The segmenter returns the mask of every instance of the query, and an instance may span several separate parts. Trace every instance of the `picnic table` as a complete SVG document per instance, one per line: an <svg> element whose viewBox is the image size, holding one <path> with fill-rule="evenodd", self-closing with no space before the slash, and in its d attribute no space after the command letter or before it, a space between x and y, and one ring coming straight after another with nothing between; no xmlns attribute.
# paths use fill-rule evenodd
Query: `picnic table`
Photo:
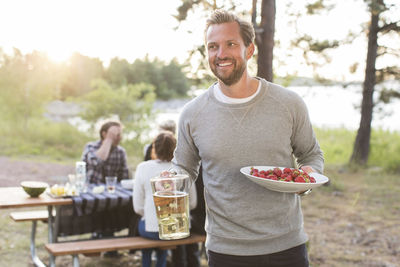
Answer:
<svg viewBox="0 0 400 267"><path fill-rule="evenodd" d="M45 192L36 198L32 198L25 193L21 187L0 187L0 209L11 208L47 207L48 214L48 243L57 243L59 237L63 237L88 233L110 231L118 231L126 228L130 228L132 232L137 216L133 211L132 194L132 190L125 189L118 185L116 192L113 194L106 192L95 194L89 189L87 193L82 193L78 196L68 197L60 197L56 198L51 196ZM34 240L37 221L33 220L35 227L32 227L31 240L31 254L33 262L37 266L47 266L36 256ZM53 266L55 261L54 255L50 254L50 265ZM53 215L55 209L55 216Z"/></svg>

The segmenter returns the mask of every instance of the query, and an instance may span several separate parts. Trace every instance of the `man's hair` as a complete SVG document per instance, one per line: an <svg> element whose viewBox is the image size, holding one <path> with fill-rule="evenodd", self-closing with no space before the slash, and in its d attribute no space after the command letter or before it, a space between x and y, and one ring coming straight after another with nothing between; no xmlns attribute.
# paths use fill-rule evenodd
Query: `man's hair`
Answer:
<svg viewBox="0 0 400 267"><path fill-rule="evenodd" d="M103 132L107 132L110 127L115 126L121 127L121 124L118 122L114 121L110 121L105 123L101 126L99 133L100 135L100 139L103 140L103 138L102 134Z"/></svg>
<svg viewBox="0 0 400 267"><path fill-rule="evenodd" d="M255 33L253 25L251 23L240 18L234 14L225 10L219 9L218 9L213 12L206 22L206 26L204 34L205 36L205 42L206 40L207 32L209 27L212 25L227 23L234 22L238 23L240 30L240 34L243 40L246 47L247 47L252 43L253 43L255 37Z"/></svg>
<svg viewBox="0 0 400 267"><path fill-rule="evenodd" d="M176 146L176 140L173 133L169 131L163 131L158 134L154 140L153 145L157 158L163 161L168 161L168 162L172 160L174 151Z"/></svg>
<svg viewBox="0 0 400 267"><path fill-rule="evenodd" d="M168 120L161 122L159 125L160 130L170 131L170 133L171 131L174 135L176 131L176 123L172 120Z"/></svg>

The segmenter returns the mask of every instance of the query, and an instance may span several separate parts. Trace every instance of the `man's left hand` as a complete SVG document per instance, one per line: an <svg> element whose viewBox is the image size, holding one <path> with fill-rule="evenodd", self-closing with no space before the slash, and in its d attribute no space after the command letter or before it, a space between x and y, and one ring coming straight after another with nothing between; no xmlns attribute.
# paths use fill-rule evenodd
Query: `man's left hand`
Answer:
<svg viewBox="0 0 400 267"><path fill-rule="evenodd" d="M302 165L301 170L307 173L308 174L312 172L316 172L315 171L311 166L303 166ZM298 195L303 196L309 194L311 191L311 189L303 191L300 192L297 192Z"/></svg>

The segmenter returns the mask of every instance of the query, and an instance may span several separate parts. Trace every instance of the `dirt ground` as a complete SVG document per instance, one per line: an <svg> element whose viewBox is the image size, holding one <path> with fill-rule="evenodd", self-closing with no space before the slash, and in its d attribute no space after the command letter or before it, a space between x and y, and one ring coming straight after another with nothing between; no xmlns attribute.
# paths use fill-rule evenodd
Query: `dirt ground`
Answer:
<svg viewBox="0 0 400 267"><path fill-rule="evenodd" d="M371 181L362 174L358 176L353 174L350 180L349 174L328 170L328 176L341 181L334 185L318 188L302 199L302 204L305 221L305 227L310 239L308 247L311 266L343 267L400 267L400 193L400 183L398 177L393 177L394 184L377 183L371 186ZM51 184L55 183L70 173L74 172L74 164L49 163L18 160L0 156L0 186L18 186L21 180L36 180L45 181Z"/></svg>
<svg viewBox="0 0 400 267"><path fill-rule="evenodd" d="M65 164L44 162L40 162L28 160L15 160L11 158L5 157L0 156L0 187L13 186L18 186L21 181L28 180L42 181L50 183L54 183L60 180L65 178L68 174L76 172L75 171L73 163L69 165Z"/></svg>

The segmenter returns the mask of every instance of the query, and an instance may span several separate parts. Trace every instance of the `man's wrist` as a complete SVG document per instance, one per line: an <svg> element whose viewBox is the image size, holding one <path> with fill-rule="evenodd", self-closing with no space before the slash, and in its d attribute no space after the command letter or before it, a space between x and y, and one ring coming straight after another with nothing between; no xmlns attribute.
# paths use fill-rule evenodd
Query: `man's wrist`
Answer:
<svg viewBox="0 0 400 267"><path fill-rule="evenodd" d="M305 196L311 193L312 189L309 189L305 191L298 194L300 196Z"/></svg>

